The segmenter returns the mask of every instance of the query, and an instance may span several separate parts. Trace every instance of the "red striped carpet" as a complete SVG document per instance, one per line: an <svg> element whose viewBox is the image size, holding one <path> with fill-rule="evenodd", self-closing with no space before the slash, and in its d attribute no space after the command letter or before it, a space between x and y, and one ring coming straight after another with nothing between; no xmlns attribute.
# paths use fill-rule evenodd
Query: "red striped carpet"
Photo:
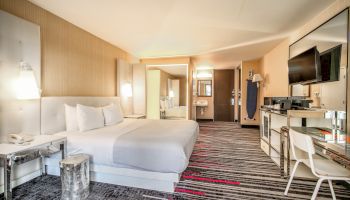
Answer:
<svg viewBox="0 0 350 200"><path fill-rule="evenodd" d="M170 194L103 183L92 182L89 199L93 200L104 199L164 199L168 200L183 199L253 199L310 199L313 190L316 184L315 181L302 180L298 179L293 182L288 196L284 196L283 193L287 183L287 179L282 179L279 174L279 169L265 153L260 149L259 132L257 129L241 129L236 123L222 122L208 122L206 123L200 123L200 134L191 157L189 166L183 174L174 194ZM61 191L60 178L53 176L47 176L33 180L14 189L14 199L39 200L60 199ZM333 185L338 199L350 199L350 191L339 185ZM331 194L327 184L323 184L318 195L318 199L331 199Z"/></svg>
<svg viewBox="0 0 350 200"><path fill-rule="evenodd" d="M288 196L284 196L283 193L287 183L287 179L282 179L279 174L279 169L271 160L260 148L259 130L255 129L241 129L237 124L225 122L209 122L200 124L200 135L191 158L189 166L182 176L181 182L177 185L175 197L193 199L310 199L316 182L298 179L293 182ZM335 185L336 194L338 199L350 199L350 191L345 189L343 186ZM331 199L331 194L327 184L323 184L319 192L318 198Z"/></svg>

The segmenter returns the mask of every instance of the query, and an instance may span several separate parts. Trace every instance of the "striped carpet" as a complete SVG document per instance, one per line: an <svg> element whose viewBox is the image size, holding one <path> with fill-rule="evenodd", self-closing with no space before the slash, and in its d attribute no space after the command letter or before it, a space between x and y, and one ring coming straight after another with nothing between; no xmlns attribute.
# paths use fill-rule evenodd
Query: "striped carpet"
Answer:
<svg viewBox="0 0 350 200"><path fill-rule="evenodd" d="M166 199L170 200L177 199L287 199L310 199L313 190L316 184L315 181L297 179L293 182L288 196L284 196L283 192L287 183L287 179L282 179L279 174L279 169L265 153L260 148L259 131L256 129L241 129L236 123L222 122L206 122L200 124L200 134L191 157L189 166L183 174L174 194L169 194L146 190L94 182L91 183L91 193L88 199ZM18 187L14 191L14 199L26 199L30 200L47 199L60 199L60 181L59 177L51 176L47 176L42 178L38 178L31 181ZM350 191L339 185L333 185L338 199L350 199ZM318 199L331 199L331 195L327 184L323 184L318 195Z"/></svg>

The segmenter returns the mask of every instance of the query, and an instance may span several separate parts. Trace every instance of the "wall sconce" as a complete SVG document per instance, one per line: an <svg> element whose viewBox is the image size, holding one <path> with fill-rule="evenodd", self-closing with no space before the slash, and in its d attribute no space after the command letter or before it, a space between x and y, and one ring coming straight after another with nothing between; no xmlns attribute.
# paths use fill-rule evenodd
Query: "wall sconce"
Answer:
<svg viewBox="0 0 350 200"><path fill-rule="evenodd" d="M213 74L212 70L200 70L198 71L197 72L196 77L199 78L212 78Z"/></svg>
<svg viewBox="0 0 350 200"><path fill-rule="evenodd" d="M132 97L132 85L130 83L127 83L123 84L123 85L121 89L122 96L127 97Z"/></svg>
<svg viewBox="0 0 350 200"><path fill-rule="evenodd" d="M17 96L18 99L28 100L31 99L39 99L40 97L40 90L38 87L33 69L32 68L29 63L24 62L20 62L20 71L18 80L16 82L16 86L15 84Z"/></svg>
<svg viewBox="0 0 350 200"><path fill-rule="evenodd" d="M252 80L252 82L257 82L257 86L259 89L259 82L263 82L263 79L261 75L259 74L254 74Z"/></svg>
<svg viewBox="0 0 350 200"><path fill-rule="evenodd" d="M170 98L174 98L175 96L174 91L172 90L169 91L169 96Z"/></svg>

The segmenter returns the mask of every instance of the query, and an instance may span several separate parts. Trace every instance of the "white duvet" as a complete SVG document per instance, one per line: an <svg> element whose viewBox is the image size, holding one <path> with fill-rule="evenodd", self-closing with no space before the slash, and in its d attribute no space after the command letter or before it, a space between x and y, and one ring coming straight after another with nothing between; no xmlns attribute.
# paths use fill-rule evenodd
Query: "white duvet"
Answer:
<svg viewBox="0 0 350 200"><path fill-rule="evenodd" d="M122 123L81 133L82 132L62 132L57 134L67 136L67 147L68 155L83 153L89 154L92 158L92 163L111 166L120 166L120 165L152 171L163 172L170 172L181 173L186 169L198 134L198 123L188 120L159 120L137 119L125 119Z"/></svg>

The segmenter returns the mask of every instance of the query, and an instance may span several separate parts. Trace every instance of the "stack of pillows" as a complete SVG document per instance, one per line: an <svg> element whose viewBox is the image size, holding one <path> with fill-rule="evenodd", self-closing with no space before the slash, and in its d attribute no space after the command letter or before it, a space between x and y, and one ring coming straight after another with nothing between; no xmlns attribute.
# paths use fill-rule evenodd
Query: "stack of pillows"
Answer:
<svg viewBox="0 0 350 200"><path fill-rule="evenodd" d="M101 128L105 126L113 125L119 123L123 121L123 114L120 105L112 104L102 107L92 107L79 104L72 106L65 104L65 109L66 131L71 132L78 131L82 132L94 129Z"/></svg>

